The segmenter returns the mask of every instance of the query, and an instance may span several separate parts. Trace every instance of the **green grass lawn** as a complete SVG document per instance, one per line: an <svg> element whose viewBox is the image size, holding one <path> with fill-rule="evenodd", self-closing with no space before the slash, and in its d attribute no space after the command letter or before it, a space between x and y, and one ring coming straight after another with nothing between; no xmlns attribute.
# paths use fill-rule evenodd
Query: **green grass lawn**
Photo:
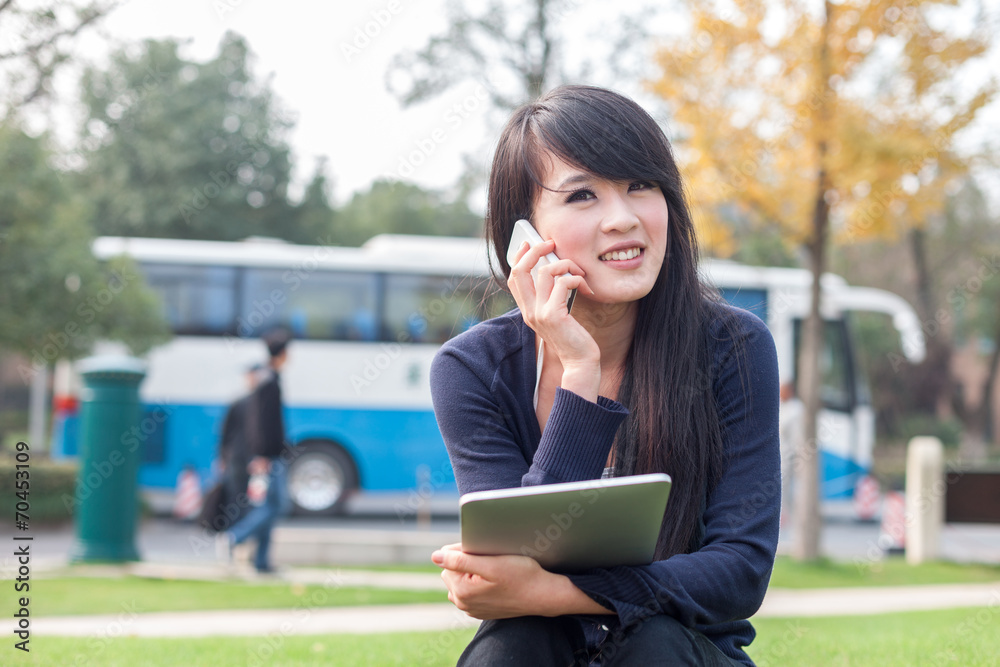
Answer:
<svg viewBox="0 0 1000 667"><path fill-rule="evenodd" d="M930 562L916 566L908 565L903 557L894 557L876 561L864 561L856 563L821 560L814 563L800 563L786 557L778 557L770 582L770 587L783 588L820 588L915 585L949 583L973 583L1000 582L1000 566L979 564L960 564L948 562Z"/></svg>
<svg viewBox="0 0 1000 667"><path fill-rule="evenodd" d="M869 616L792 619L767 618L752 621L759 635L748 651L759 667L783 665L803 665L851 667L923 666L957 665L962 667L995 666L1000 660L1000 606L991 607L899 613Z"/></svg>
<svg viewBox="0 0 1000 667"><path fill-rule="evenodd" d="M171 666L241 667L322 665L327 666L453 666L473 635L473 629L428 633L401 633L370 635L345 635L185 639L181 640L124 638L107 640L93 639L47 638L32 639L30 657L24 661L18 656L12 664L26 664L56 667L166 667Z"/></svg>
<svg viewBox="0 0 1000 667"><path fill-rule="evenodd" d="M791 665L846 667L928 666L955 665L966 667L996 665L1000 650L1000 607L835 618L761 619L754 621L759 635L748 651L760 667ZM203 665L211 667L273 665L453 665L474 633L473 629L440 632L385 634L192 639L109 639L32 638L30 658L10 664L141 666Z"/></svg>
<svg viewBox="0 0 1000 667"><path fill-rule="evenodd" d="M343 587L281 583L212 582L183 580L165 580L136 577L114 578L72 578L36 579L31 582L31 615L39 616L120 613L123 604L139 612L235 609L260 609L291 608L303 605L318 607L435 602L448 602L445 591L403 591L372 588Z"/></svg>

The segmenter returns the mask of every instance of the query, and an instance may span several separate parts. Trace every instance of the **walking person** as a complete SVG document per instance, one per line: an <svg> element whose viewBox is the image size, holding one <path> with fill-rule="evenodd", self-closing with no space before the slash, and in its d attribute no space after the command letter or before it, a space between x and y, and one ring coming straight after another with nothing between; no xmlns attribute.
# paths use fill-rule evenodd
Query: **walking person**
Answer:
<svg viewBox="0 0 1000 667"><path fill-rule="evenodd" d="M229 406L224 417L219 442L218 454L215 465L218 481L206 495L200 522L208 529L217 532L225 530L246 513L249 503L246 496L249 478L248 465L251 458L247 432L247 418L250 402L265 368L261 363L249 366L245 372L246 392Z"/></svg>
<svg viewBox="0 0 1000 667"><path fill-rule="evenodd" d="M781 463L782 493L781 498L781 527L788 526L791 520L791 513L795 506L794 501L796 464L803 438L803 419L804 405L798 397L794 381L789 381L782 385L780 391L779 432Z"/></svg>
<svg viewBox="0 0 1000 667"><path fill-rule="evenodd" d="M748 619L760 608L777 548L780 495L777 359L771 334L756 316L727 304L697 276L697 239L669 142L655 121L632 100L606 89L566 85L515 111L499 139L490 178L485 232L518 308L470 329L444 344L432 363L431 384L435 412L461 493L658 472L670 474L673 484L652 563L563 574L547 571L527 555L469 555L456 543L433 553L455 606L483 622L460 660L460 665L753 665L744 649L756 635ZM534 224L545 243L518 248L512 267L505 261L514 223L524 217ZM550 252L561 258L531 273L540 258ZM566 300L575 288L577 295L571 313Z"/></svg>
<svg viewBox="0 0 1000 667"><path fill-rule="evenodd" d="M253 488L255 479L266 480L266 490L262 491L260 498L254 498L254 489L250 488L251 501L256 503L244 517L219 537L222 550L229 556L234 547L252 537L258 541L253 564L259 573L273 572L269 557L272 530L278 518L288 513L292 507L287 488L287 471L288 451L286 443L280 383L280 372L287 362L290 335L281 329L264 336L269 356L265 377L251 395L246 410L245 428L252 457L246 467Z"/></svg>

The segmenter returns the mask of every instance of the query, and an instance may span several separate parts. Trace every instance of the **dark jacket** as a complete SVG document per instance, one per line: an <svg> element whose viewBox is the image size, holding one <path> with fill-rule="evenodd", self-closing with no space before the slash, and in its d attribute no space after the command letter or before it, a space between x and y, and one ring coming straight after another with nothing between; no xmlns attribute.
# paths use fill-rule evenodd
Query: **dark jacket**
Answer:
<svg viewBox="0 0 1000 667"><path fill-rule="evenodd" d="M723 306L737 322L735 336L723 332L720 319L711 329L712 379L727 460L719 482L709 495L703 517L706 530L701 549L643 566L600 568L569 576L575 585L601 605L617 612L616 621L604 616L601 623L630 625L654 614L666 614L703 633L729 657L749 665L753 663L743 649L756 634L747 619L759 608L767 586L777 547L780 494L777 363L773 339L763 323L751 313ZM516 310L478 325L445 343L431 367L431 388L437 420L450 456L460 493L483 490L601 478L616 432L628 412L620 403L601 396L596 404L559 388L544 433L540 431L532 400L536 376L535 336Z"/></svg>
<svg viewBox="0 0 1000 667"><path fill-rule="evenodd" d="M234 402L228 409L224 419L219 448L219 457L225 464L225 476L232 480L231 490L236 493L246 493L249 476L247 466L251 457L248 440L247 419L252 396L247 395Z"/></svg>
<svg viewBox="0 0 1000 667"><path fill-rule="evenodd" d="M280 457L286 449L282 399L278 373L273 373L258 386L251 396L249 413L247 419L250 450L255 456L261 456L272 459Z"/></svg>

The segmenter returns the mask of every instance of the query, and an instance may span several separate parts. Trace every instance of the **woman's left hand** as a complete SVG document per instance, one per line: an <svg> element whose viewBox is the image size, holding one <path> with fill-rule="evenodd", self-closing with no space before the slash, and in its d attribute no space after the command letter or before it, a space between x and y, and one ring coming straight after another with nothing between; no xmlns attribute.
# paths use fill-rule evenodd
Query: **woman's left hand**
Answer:
<svg viewBox="0 0 1000 667"><path fill-rule="evenodd" d="M551 601L551 596L547 593L560 577L545 570L531 557L516 555L486 556L467 554L461 550L461 544L451 544L443 547L432 554L433 562L443 568L442 577L449 591L448 598L461 610L473 617L483 620L508 618L529 615L551 616L559 613L546 609L546 602Z"/></svg>

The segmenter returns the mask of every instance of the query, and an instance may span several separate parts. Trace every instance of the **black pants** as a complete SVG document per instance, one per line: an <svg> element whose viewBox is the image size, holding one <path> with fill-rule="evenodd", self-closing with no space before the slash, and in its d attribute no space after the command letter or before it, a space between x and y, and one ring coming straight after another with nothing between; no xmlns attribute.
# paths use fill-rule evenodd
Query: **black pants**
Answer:
<svg viewBox="0 0 1000 667"><path fill-rule="evenodd" d="M485 666L536 667L585 667L594 663L606 667L680 665L707 667L741 665L726 656L705 636L682 625L671 616L657 615L624 629L612 633L598 649L589 652L580 623L572 616L550 618L534 616L484 621L459 660L458 666L481 667Z"/></svg>

